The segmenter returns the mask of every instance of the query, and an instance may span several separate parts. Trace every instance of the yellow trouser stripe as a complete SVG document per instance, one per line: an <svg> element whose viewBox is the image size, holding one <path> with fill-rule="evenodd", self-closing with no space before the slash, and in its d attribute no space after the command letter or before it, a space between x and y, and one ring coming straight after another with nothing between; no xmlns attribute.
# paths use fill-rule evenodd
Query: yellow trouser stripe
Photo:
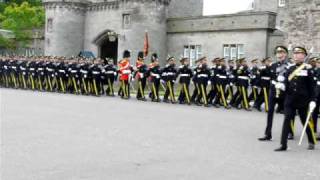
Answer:
<svg viewBox="0 0 320 180"><path fill-rule="evenodd" d="M140 93L143 98L145 98L144 91L143 90L141 81L139 81L139 85Z"/></svg>
<svg viewBox="0 0 320 180"><path fill-rule="evenodd" d="M77 84L74 77L72 77L73 84L75 89L76 93L78 92Z"/></svg>
<svg viewBox="0 0 320 180"><path fill-rule="evenodd" d="M224 90L222 86L223 85L220 85L220 89L222 100L223 102L225 107L227 107L227 103L224 95Z"/></svg>
<svg viewBox="0 0 320 180"><path fill-rule="evenodd" d="M63 92L65 92L64 84L62 78L60 76L60 84Z"/></svg>
<svg viewBox="0 0 320 180"><path fill-rule="evenodd" d="M245 88L246 87L242 86L243 95L244 103L247 110L249 108L248 101L247 101Z"/></svg>
<svg viewBox="0 0 320 180"><path fill-rule="evenodd" d="M97 88L96 81L97 80L93 79L93 83L94 89L96 96L98 96L98 92Z"/></svg>
<svg viewBox="0 0 320 180"><path fill-rule="evenodd" d="M188 103L190 103L190 99L189 95L186 84L183 84L184 89L185 93L185 97L186 97Z"/></svg>
<svg viewBox="0 0 320 180"><path fill-rule="evenodd" d="M158 97L156 93L156 89L154 83L152 83L152 86L154 98L157 98L158 100Z"/></svg>
<svg viewBox="0 0 320 180"><path fill-rule="evenodd" d="M203 84L201 84L201 88L203 99L205 103L205 105L207 105L207 101L206 94L204 89Z"/></svg>
<svg viewBox="0 0 320 180"><path fill-rule="evenodd" d="M266 88L264 86L263 91L265 102L265 111L268 112L269 111L268 107L269 103L268 100L268 96Z"/></svg>
<svg viewBox="0 0 320 180"><path fill-rule="evenodd" d="M108 79L109 89L110 90L109 94L109 96L111 92L112 96L114 94L112 85L110 81L110 79Z"/></svg>
<svg viewBox="0 0 320 180"><path fill-rule="evenodd" d="M314 144L317 144L317 142L314 130L313 120L311 118L311 121L309 121L308 125L310 129L312 136Z"/></svg>

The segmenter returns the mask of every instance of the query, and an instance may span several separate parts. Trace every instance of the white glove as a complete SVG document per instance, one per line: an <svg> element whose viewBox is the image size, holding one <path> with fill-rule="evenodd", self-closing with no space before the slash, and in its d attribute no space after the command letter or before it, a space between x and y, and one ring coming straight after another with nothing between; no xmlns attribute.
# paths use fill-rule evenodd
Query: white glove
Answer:
<svg viewBox="0 0 320 180"><path fill-rule="evenodd" d="M276 89L281 89L279 90L285 91L285 85L282 83L277 83L275 86Z"/></svg>
<svg viewBox="0 0 320 180"><path fill-rule="evenodd" d="M211 81L208 81L208 85L211 85Z"/></svg>
<svg viewBox="0 0 320 180"><path fill-rule="evenodd" d="M310 112L314 111L314 110L316 106L316 102L315 101L311 101L309 104L309 111L312 111Z"/></svg>
<svg viewBox="0 0 320 180"><path fill-rule="evenodd" d="M277 81L279 82L283 82L285 79L285 77L280 75L280 76L277 77Z"/></svg>
<svg viewBox="0 0 320 180"><path fill-rule="evenodd" d="M160 81L163 85L165 82L165 81L161 79Z"/></svg>

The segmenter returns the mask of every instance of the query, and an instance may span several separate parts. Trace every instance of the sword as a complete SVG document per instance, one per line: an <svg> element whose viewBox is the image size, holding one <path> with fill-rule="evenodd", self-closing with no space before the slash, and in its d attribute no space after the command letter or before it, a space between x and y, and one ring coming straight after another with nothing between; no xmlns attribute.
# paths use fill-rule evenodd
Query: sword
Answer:
<svg viewBox="0 0 320 180"><path fill-rule="evenodd" d="M299 143L298 145L301 146L303 138L306 132L307 127L309 123L311 116L314 110L314 108L309 110L305 124L300 138ZM312 130L310 126L311 132Z"/></svg>

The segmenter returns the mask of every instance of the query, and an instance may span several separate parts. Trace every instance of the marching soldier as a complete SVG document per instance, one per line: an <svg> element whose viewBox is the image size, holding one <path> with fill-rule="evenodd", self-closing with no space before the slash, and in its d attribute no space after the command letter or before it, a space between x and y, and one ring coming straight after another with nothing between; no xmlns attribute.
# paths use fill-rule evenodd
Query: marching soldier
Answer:
<svg viewBox="0 0 320 180"><path fill-rule="evenodd" d="M13 59L10 62L10 76L12 84L12 87L16 89L19 87L17 75L18 73L17 61Z"/></svg>
<svg viewBox="0 0 320 180"><path fill-rule="evenodd" d="M131 55L129 51L127 50L125 50L123 54L123 58L119 63L119 75L120 75L119 79L121 83L120 87L120 91L119 93L121 97L121 98L125 99L129 99L130 97L130 78L132 70L132 68L130 65L130 59Z"/></svg>
<svg viewBox="0 0 320 180"><path fill-rule="evenodd" d="M294 119L297 111L303 126L306 122L307 115L309 110L314 110L316 103L316 91L315 87L316 83L314 72L311 66L304 62L307 55L306 49L302 47L295 47L293 50L293 57L295 64L291 65L288 69L284 76L284 82L277 82L276 86L286 92L285 101L285 116L282 130L281 141L281 146L274 151L285 151L288 149L287 142L291 127L292 119ZM308 138L309 143L308 150L314 150L315 148L316 140L315 135L310 123L308 123L306 131Z"/></svg>
<svg viewBox="0 0 320 180"><path fill-rule="evenodd" d="M100 96L101 94L102 89L101 84L101 78L102 70L100 66L100 62L99 60L95 60L92 65L90 69L92 76L92 83L93 91L95 96Z"/></svg>
<svg viewBox="0 0 320 180"><path fill-rule="evenodd" d="M154 102L160 102L159 91L161 81L160 83L160 81L162 72L161 72L159 64L158 57L156 53L153 53L151 59L151 63L149 66L148 74L150 82L151 82L151 92L149 96L151 97L153 103Z"/></svg>
<svg viewBox="0 0 320 180"><path fill-rule="evenodd" d="M210 69L210 78L209 82L211 86L211 88L208 94L208 104L213 104L213 100L215 99L218 92L218 83L217 85L218 77L218 68L220 65L219 58L216 58L212 60L212 67ZM215 104L216 107L219 107L217 106L219 105Z"/></svg>
<svg viewBox="0 0 320 180"><path fill-rule="evenodd" d="M226 109L230 109L230 107L227 101L226 96L226 86L228 82L227 72L227 68L225 64L225 59L223 58L221 59L219 59L219 64L216 71L217 83L216 81L217 95L214 104L215 107L220 107L220 103L224 104L223 105Z"/></svg>
<svg viewBox="0 0 320 180"><path fill-rule="evenodd" d="M196 104L200 106L203 105L206 107L209 107L207 95L207 91L206 89L208 84L210 73L210 71L207 64L207 58L205 57L201 57L199 61L200 63L199 68L199 72L197 73L198 83L198 87L199 91L200 91L196 101Z"/></svg>
<svg viewBox="0 0 320 180"><path fill-rule="evenodd" d="M229 68L228 68L227 72L228 82L227 93L228 91L227 99L230 99L230 102L233 98L234 91L233 89L235 82L236 78L235 80L236 68L234 62L234 60L229 60L228 63Z"/></svg>
<svg viewBox="0 0 320 180"><path fill-rule="evenodd" d="M254 108L255 108L259 111L261 111L261 106L263 102L265 106L265 111L268 112L269 103L268 98L269 100L269 92L271 76L270 66L272 61L271 58L266 58L261 61L262 65L259 70L260 72L260 76L259 85L261 88L261 90L258 96L258 98L255 104L254 103Z"/></svg>
<svg viewBox="0 0 320 180"><path fill-rule="evenodd" d="M66 89L67 77L67 70L64 62L61 58L58 64L57 70L58 72L57 71L58 83L58 90L63 93L66 93Z"/></svg>
<svg viewBox="0 0 320 180"><path fill-rule="evenodd" d="M238 87L239 95L236 101L235 102L235 107L238 108L241 103L241 107L248 111L251 111L248 99L248 92L247 92L249 84L249 76L250 74L246 59L245 61L245 58L243 58L239 60L240 65L237 71Z"/></svg>
<svg viewBox="0 0 320 180"><path fill-rule="evenodd" d="M47 79L49 87L49 91L52 91L50 92L54 91L54 87L55 71L54 62L50 61L49 61L46 66L46 71Z"/></svg>
<svg viewBox="0 0 320 180"><path fill-rule="evenodd" d="M28 67L27 72L29 73L27 73L29 76L29 80L28 80L30 85L30 89L35 90L36 88L36 65L35 60L30 60L28 65L27 65Z"/></svg>
<svg viewBox="0 0 320 180"><path fill-rule="evenodd" d="M37 77L38 90L43 91L44 91L44 84L45 72L45 68L43 62L43 61L44 60L40 59L36 62L36 67L37 67L36 71Z"/></svg>
<svg viewBox="0 0 320 180"><path fill-rule="evenodd" d="M254 59L251 61L251 65L252 65L249 71L250 71L250 80L251 90L252 90L250 94L248 99L250 103L250 101L254 101L254 104L256 104L256 100L257 102L259 91L258 93L259 87L259 78L260 74L258 66L258 59Z"/></svg>
<svg viewBox="0 0 320 180"><path fill-rule="evenodd" d="M183 58L179 61L181 62L181 66L179 67L178 74L179 78L179 82L181 86L181 88L178 100L179 100L179 104L183 104L187 103L189 106L191 103L189 89L190 81L192 77L193 73L189 66L189 59L187 58Z"/></svg>
<svg viewBox="0 0 320 180"><path fill-rule="evenodd" d="M317 100L316 103L316 107L312 115L312 120L311 122L313 123L314 131L317 135L318 129L317 131L318 125L318 120L320 105L320 58L312 58L316 60L316 62L315 75L317 79L316 90L316 96ZM320 141L320 132L317 137L317 140Z"/></svg>
<svg viewBox="0 0 320 180"><path fill-rule="evenodd" d="M144 54L143 52L139 52L138 54L138 58L136 62L136 68L137 68L135 76L138 81L138 86L137 99L142 101L146 101L144 90L145 92L145 90L147 78L147 70L148 72L147 66L144 62Z"/></svg>
<svg viewBox="0 0 320 180"><path fill-rule="evenodd" d="M21 88L26 89L27 89L27 81L28 77L27 70L27 62L28 61L24 60L20 63L19 68L19 73L21 77L21 80L22 84Z"/></svg>
<svg viewBox="0 0 320 180"><path fill-rule="evenodd" d="M236 65L235 66L233 71L234 79L233 83L236 89L236 93L233 94L233 98L231 99L230 103L232 107L238 108L236 104L236 100L241 97L239 96L241 95L240 93L241 91L238 80L238 75L237 73L240 66L240 62L239 64L240 60L239 62L240 59L237 59L235 62Z"/></svg>
<svg viewBox="0 0 320 180"><path fill-rule="evenodd" d="M89 64L83 60L80 60L80 74L81 88L82 94L87 95L89 95L90 91L89 90Z"/></svg>
<svg viewBox="0 0 320 180"><path fill-rule="evenodd" d="M72 60L70 65L68 71L70 75L69 77L71 81L70 92L76 94L80 94L81 92L80 93L79 80L79 74L80 72L77 61L76 60Z"/></svg>
<svg viewBox="0 0 320 180"><path fill-rule="evenodd" d="M117 76L117 70L113 63L114 63L113 59L109 59L111 60L108 60L108 64L107 64L104 66L105 72L104 71L105 77L105 84L107 84L106 95L109 96L114 96L114 82Z"/></svg>
<svg viewBox="0 0 320 180"><path fill-rule="evenodd" d="M168 97L170 97L171 104L172 103L176 103L176 101L174 91L174 85L176 78L177 74L177 70L175 68L175 61L174 57L169 57L167 61L167 65L163 68L162 73L162 79L166 85L166 88L163 101L164 102L168 103L169 102Z"/></svg>
<svg viewBox="0 0 320 180"><path fill-rule="evenodd" d="M201 92L199 88L198 74L200 71L200 62L201 61L197 60L195 61L196 65L193 70L193 75L191 83L192 82L194 86L194 89L191 97L191 101L192 103L196 103L196 99L198 95L199 97L200 92Z"/></svg>
<svg viewBox="0 0 320 180"><path fill-rule="evenodd" d="M282 46L277 46L275 49L275 54L277 58L277 62L273 63L270 68L271 78L271 85L269 91L268 108L267 119L267 123L265 131L265 136L261 138L258 139L261 141L268 141L272 140L272 130L274 111L277 103L279 107L283 105L284 98L284 94L282 90L277 88L276 89L276 84L284 81L284 75L286 71L288 66L290 65L288 61L288 50L286 47ZM292 120L291 127L292 127L292 131L289 136L289 139L293 139L293 122Z"/></svg>

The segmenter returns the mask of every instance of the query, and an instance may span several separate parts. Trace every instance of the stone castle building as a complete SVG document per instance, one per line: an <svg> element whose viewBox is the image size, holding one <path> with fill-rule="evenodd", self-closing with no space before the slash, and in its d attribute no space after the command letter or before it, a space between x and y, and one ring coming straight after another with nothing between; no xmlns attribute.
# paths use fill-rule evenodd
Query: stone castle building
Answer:
<svg viewBox="0 0 320 180"><path fill-rule="evenodd" d="M45 55L52 55L75 56L82 50L91 51L98 57L108 57L118 61L121 57L123 50L128 49L132 51L133 61L139 51L143 50L145 33L147 30L149 37L150 51L158 53L163 64L169 54L178 58L182 56L191 58L191 65L198 58L205 55L210 58L221 57L232 59L243 57L252 58L263 58L267 56L272 56L274 46L282 44L303 45L309 48L313 46L316 52L320 52L320 0L254 0L253 9L233 14L208 16L203 16L203 0L43 0L46 11L45 43Z"/></svg>

